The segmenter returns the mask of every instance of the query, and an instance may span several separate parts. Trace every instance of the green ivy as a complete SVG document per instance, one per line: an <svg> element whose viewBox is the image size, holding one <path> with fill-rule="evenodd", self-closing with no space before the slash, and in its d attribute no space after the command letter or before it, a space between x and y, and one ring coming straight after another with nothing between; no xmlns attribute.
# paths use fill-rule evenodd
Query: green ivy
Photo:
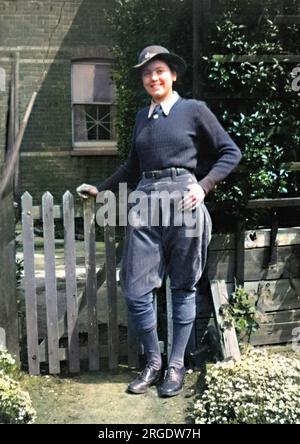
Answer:
<svg viewBox="0 0 300 444"><path fill-rule="evenodd" d="M228 193L230 193L232 199L245 202L249 199L273 197L287 193L288 179L289 175L283 162L284 148L280 142L276 143L276 139L279 139L282 130L286 125L287 115L279 102L273 102L261 101L259 104L260 109L251 114L246 115L242 113L234 117L226 111L223 114L223 119L231 135L243 149L243 156L242 171L245 173L239 175L239 179L230 191L231 183L223 183L223 190L227 192L225 193L218 189L214 195L220 200L228 199Z"/></svg>
<svg viewBox="0 0 300 444"><path fill-rule="evenodd" d="M231 6L230 13L225 7L225 18L216 27L213 34L210 56L206 57L207 65L207 76L209 89L226 98L215 104L214 109L219 116L223 124L244 153L237 178L230 177L215 189L214 199L220 201L229 199L239 203L244 203L253 198L272 198L298 194L300 185L296 175L288 172L285 163L291 161L299 161L299 145L300 111L298 96L291 90L291 65L275 57L290 52L291 39L299 29L296 25L281 27L273 22L281 3L268 1L264 3L254 0L248 0L247 2L233 1L229 2ZM235 24L234 17L241 14L246 17L253 16L257 18L257 24ZM269 56L268 62L263 56L259 59L260 55ZM245 56L243 60L237 60L240 56Z"/></svg>
<svg viewBox="0 0 300 444"><path fill-rule="evenodd" d="M257 299L255 295L251 295L242 287L239 285L231 295L227 304L220 305L220 313L223 318L223 327L231 325L234 325L238 336L240 340L247 338L248 343L251 333L257 330L259 326L258 321L258 314L256 308L256 301Z"/></svg>

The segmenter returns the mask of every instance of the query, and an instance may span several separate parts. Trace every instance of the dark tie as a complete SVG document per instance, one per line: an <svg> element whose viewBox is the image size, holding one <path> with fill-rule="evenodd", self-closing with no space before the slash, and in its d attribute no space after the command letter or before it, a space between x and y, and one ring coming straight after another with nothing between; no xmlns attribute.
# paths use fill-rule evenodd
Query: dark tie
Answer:
<svg viewBox="0 0 300 444"><path fill-rule="evenodd" d="M157 119L161 116L163 115L163 111L161 105L159 104L160 105L156 105L153 112L152 117L153 119Z"/></svg>

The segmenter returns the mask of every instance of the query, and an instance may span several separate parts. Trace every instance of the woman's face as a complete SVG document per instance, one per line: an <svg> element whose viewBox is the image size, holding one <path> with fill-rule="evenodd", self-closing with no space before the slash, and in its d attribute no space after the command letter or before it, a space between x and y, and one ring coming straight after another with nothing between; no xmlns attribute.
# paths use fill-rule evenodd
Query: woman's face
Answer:
<svg viewBox="0 0 300 444"><path fill-rule="evenodd" d="M157 102L161 102L171 94L172 94L172 87L173 83L177 78L176 72L173 72L166 63L160 60L155 60L155 61L148 63L142 71L142 77L143 85L145 89L152 98Z"/></svg>

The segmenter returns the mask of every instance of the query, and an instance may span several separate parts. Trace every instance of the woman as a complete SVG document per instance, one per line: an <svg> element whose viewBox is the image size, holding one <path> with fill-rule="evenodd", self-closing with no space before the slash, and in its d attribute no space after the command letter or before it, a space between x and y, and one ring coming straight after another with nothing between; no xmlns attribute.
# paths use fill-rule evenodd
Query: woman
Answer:
<svg viewBox="0 0 300 444"><path fill-rule="evenodd" d="M159 390L160 396L174 396L182 391L185 373L184 354L196 314L195 287L203 271L206 259L207 249L211 236L211 219L203 202L206 195L217 183L225 178L240 161L241 155L239 148L235 144L203 102L183 99L173 89L173 84L186 67L184 59L160 46L148 46L140 53L138 63L132 69L141 75L143 86L152 99L151 104L138 112L133 135L133 145L126 163L97 188L91 185L83 184L76 190L83 198L88 194L96 196L99 190L116 191L119 183L126 182L145 193L150 208L151 192L169 192L179 191L183 197L175 207L168 224L141 224L128 229L122 263L122 286L131 319L138 332L146 354L147 364L145 368L128 386L128 391L132 393L145 393L148 387L158 382L160 377L162 364L153 305L153 291L161 286L165 274L169 275L172 294L173 326L173 342L167 370ZM188 225L183 221L180 227L175 221L176 211L181 212L190 211L193 217L196 234L188 234ZM207 171L199 181L195 177L214 156L214 160ZM161 218L164 207L160 202L158 210Z"/></svg>

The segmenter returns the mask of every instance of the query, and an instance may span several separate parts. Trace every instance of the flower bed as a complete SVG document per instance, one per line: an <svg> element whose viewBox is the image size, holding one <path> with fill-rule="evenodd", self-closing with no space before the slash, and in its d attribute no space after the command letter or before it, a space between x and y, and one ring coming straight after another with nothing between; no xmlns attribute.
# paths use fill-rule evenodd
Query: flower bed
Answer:
<svg viewBox="0 0 300 444"><path fill-rule="evenodd" d="M0 423L22 424L23 423L33 423L36 415L35 410L33 409L29 394L21 389L19 383L14 378L18 373L18 369L12 356L4 350L0 348Z"/></svg>
<svg viewBox="0 0 300 444"><path fill-rule="evenodd" d="M219 362L209 367L205 378L206 387L200 399L195 402L193 415L196 423L221 424L266 424L277 423L281 424L294 423L300 423L300 401L299 394L300 372L300 363L298 359L288 358L279 354L269 354L267 350L257 349L249 349L242 358L240 362Z"/></svg>

